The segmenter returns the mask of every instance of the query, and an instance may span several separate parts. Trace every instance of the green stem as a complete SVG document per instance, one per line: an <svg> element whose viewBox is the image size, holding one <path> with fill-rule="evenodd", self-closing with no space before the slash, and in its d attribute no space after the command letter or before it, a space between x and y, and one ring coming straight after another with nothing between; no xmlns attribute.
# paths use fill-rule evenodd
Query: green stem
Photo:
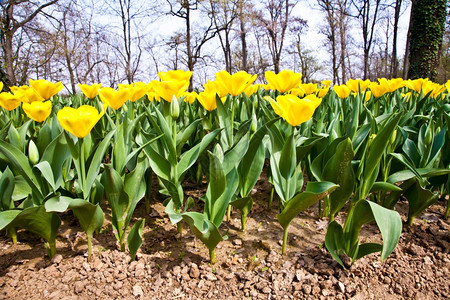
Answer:
<svg viewBox="0 0 450 300"><path fill-rule="evenodd" d="M241 230L244 231L245 231L247 218L247 214L242 213L244 214L241 215Z"/></svg>
<svg viewBox="0 0 450 300"><path fill-rule="evenodd" d="M447 219L449 217L450 213L450 197L447 202L447 206L446 211L444 215L444 218Z"/></svg>
<svg viewBox="0 0 450 300"><path fill-rule="evenodd" d="M284 227L283 237L282 252L282 254L285 254L286 247L288 234L288 227L286 227L285 229Z"/></svg>
<svg viewBox="0 0 450 300"><path fill-rule="evenodd" d="M181 221L177 223L177 230L180 235L181 238L183 231L183 227Z"/></svg>
<svg viewBox="0 0 450 300"><path fill-rule="evenodd" d="M82 190L84 199L88 199L88 195L84 195L84 188L86 179L85 160L85 156L84 149L83 144L84 146L84 140L83 138L79 138L78 142L79 144L80 158L79 165L80 163L81 175L80 187Z"/></svg>
<svg viewBox="0 0 450 300"><path fill-rule="evenodd" d="M211 264L215 264L216 263L215 254L215 249L210 250L212 249L209 250L210 258L210 262Z"/></svg>
<svg viewBox="0 0 450 300"><path fill-rule="evenodd" d="M268 210L271 210L272 208L273 199L274 195L274 186L272 186L269 200L268 205Z"/></svg>
<svg viewBox="0 0 450 300"><path fill-rule="evenodd" d="M53 258L56 253L56 244L55 240L53 240L48 242L48 246L49 248L47 249L48 253L50 259Z"/></svg>
<svg viewBox="0 0 450 300"><path fill-rule="evenodd" d="M227 210L227 221L230 222L231 218L231 205L228 205Z"/></svg>
<svg viewBox="0 0 450 300"><path fill-rule="evenodd" d="M12 238L13 244L17 244L17 231L15 227L11 227L7 229L7 231L8 235Z"/></svg>
<svg viewBox="0 0 450 300"><path fill-rule="evenodd" d="M233 134L234 122L235 106L235 99L236 98L232 97L232 109L231 116L230 133L231 131L230 139L230 143L229 147L231 148L233 144L233 140L234 132Z"/></svg>
<svg viewBox="0 0 450 300"><path fill-rule="evenodd" d="M92 256L92 235L90 234L87 235L88 249L88 260L90 263Z"/></svg>

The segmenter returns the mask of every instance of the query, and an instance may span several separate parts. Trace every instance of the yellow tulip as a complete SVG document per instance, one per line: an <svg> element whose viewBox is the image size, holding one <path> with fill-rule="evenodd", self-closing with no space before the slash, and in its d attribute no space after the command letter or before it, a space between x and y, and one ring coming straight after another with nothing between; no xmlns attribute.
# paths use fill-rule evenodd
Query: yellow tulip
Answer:
<svg viewBox="0 0 450 300"><path fill-rule="evenodd" d="M271 89L279 91L280 93L284 93L294 88L297 88L300 84L302 75L299 73L295 73L291 70L286 69L277 74L271 71L265 71L265 77Z"/></svg>
<svg viewBox="0 0 450 300"><path fill-rule="evenodd" d="M98 95L99 89L100 89L102 85L101 83L89 85L87 84L83 84L79 83L78 85L81 90L85 96L89 99L93 99L94 97Z"/></svg>
<svg viewBox="0 0 450 300"><path fill-rule="evenodd" d="M444 84L447 90L447 92L450 92L450 80L449 80Z"/></svg>
<svg viewBox="0 0 450 300"><path fill-rule="evenodd" d="M380 85L384 86L386 88L387 92L393 92L402 87L405 86L405 83L403 79L401 78L395 78L387 80L386 78L379 78L378 80Z"/></svg>
<svg viewBox="0 0 450 300"><path fill-rule="evenodd" d="M382 96L388 92L386 88L386 87L376 83L372 82L369 86L370 89L372 93L375 98L378 98Z"/></svg>
<svg viewBox="0 0 450 300"><path fill-rule="evenodd" d="M411 92L406 92L408 93L404 93L400 94L402 95L402 98L405 98L406 96L406 102L410 102L409 101L411 97Z"/></svg>
<svg viewBox="0 0 450 300"><path fill-rule="evenodd" d="M63 86L61 82L53 83L51 81L45 80L34 80L30 79L29 81L30 87L34 89L44 100L48 100L49 99L53 96L55 95L63 89Z"/></svg>
<svg viewBox="0 0 450 300"><path fill-rule="evenodd" d="M197 99L198 95L198 93L194 92L186 92L182 95L185 96L184 101L185 102L189 104L192 104Z"/></svg>
<svg viewBox="0 0 450 300"><path fill-rule="evenodd" d="M299 89L301 89L303 90L305 95L314 94L317 92L318 88L317 84L309 83L302 83L304 84L300 84Z"/></svg>
<svg viewBox="0 0 450 300"><path fill-rule="evenodd" d="M366 79L367 80L355 79L349 79L346 84L353 92L358 93L361 89L361 92L364 92L368 87L370 83L370 80Z"/></svg>
<svg viewBox="0 0 450 300"><path fill-rule="evenodd" d="M75 136L79 138L83 138L89 134L92 129L104 114L104 109L99 113L96 108L88 105L83 105L76 109L69 107L65 107L58 111L57 118L63 128Z"/></svg>
<svg viewBox="0 0 450 300"><path fill-rule="evenodd" d="M329 92L329 88L327 87L325 88L318 89L317 96L321 98L322 98Z"/></svg>
<svg viewBox="0 0 450 300"><path fill-rule="evenodd" d="M244 91L245 94L249 97L257 92L259 88L259 85L255 84L251 84L253 85L249 85Z"/></svg>
<svg viewBox="0 0 450 300"><path fill-rule="evenodd" d="M52 105L51 101L39 102L41 101L33 101L35 102L27 103L23 103L22 106L23 109L29 118L34 120L37 122L42 122L46 119L47 119L50 114L52 109Z"/></svg>
<svg viewBox="0 0 450 300"><path fill-rule="evenodd" d="M281 95L277 97L276 101L269 96L263 97L269 101L275 112L277 114L287 121L291 126L296 126L307 121L311 119L316 109L321 102L321 99L316 97L315 95L309 95L306 97L301 99L291 94Z"/></svg>
<svg viewBox="0 0 450 300"><path fill-rule="evenodd" d="M236 96L240 95L243 91L255 81L258 75L251 75L244 71L240 71L232 75L223 69L222 71L216 73L216 78L215 82L221 96L221 97L227 94L231 94L232 96Z"/></svg>
<svg viewBox="0 0 450 300"><path fill-rule="evenodd" d="M191 78L193 73L192 71L176 70L171 70L167 72L158 72L158 75L161 81L170 81L174 80L179 81L187 81L189 82Z"/></svg>
<svg viewBox="0 0 450 300"><path fill-rule="evenodd" d="M343 84L344 85L337 85L333 86L333 89L338 96L339 98L343 99L349 96L351 92L351 90L347 85Z"/></svg>
<svg viewBox="0 0 450 300"><path fill-rule="evenodd" d="M0 93L0 106L1 106L6 109L6 110L11 111L18 107L22 101L22 96L18 95L14 95L10 93L5 92L1 92L3 93Z"/></svg>
<svg viewBox="0 0 450 300"><path fill-rule="evenodd" d="M413 80L410 79L404 82L406 87L419 93L421 92L423 86L428 82L428 78L422 79L424 78L421 78Z"/></svg>
<svg viewBox="0 0 450 300"><path fill-rule="evenodd" d="M199 93L197 98L200 103L206 110L211 111L215 110L217 108L216 99L217 93L213 91L214 92L201 92Z"/></svg>
<svg viewBox="0 0 450 300"><path fill-rule="evenodd" d="M108 87L103 87L99 92L100 99L106 104L115 110L116 110L123 106L123 105L129 98L131 93L129 89L124 89L116 90L112 88Z"/></svg>
<svg viewBox="0 0 450 300"><path fill-rule="evenodd" d="M139 85L141 86L137 85L139 86L135 86L129 89L130 91L130 96L129 100L132 102L134 102L140 99L146 95L148 89L146 85L145 86Z"/></svg>
<svg viewBox="0 0 450 300"><path fill-rule="evenodd" d="M332 85L332 80L325 80L321 81L321 84L325 87L330 87L331 83Z"/></svg>
<svg viewBox="0 0 450 300"><path fill-rule="evenodd" d="M187 89L189 86L189 81L180 81L176 80L164 81L158 81L154 80L150 83L152 83L153 88L158 96L168 102L171 102L173 96L177 98L183 95L183 94Z"/></svg>
<svg viewBox="0 0 450 300"><path fill-rule="evenodd" d="M14 94L22 98L22 102L30 103L33 102L37 101L41 102L45 99L37 93L34 89L29 87L25 85L20 87L15 86L11 86L10 89Z"/></svg>
<svg viewBox="0 0 450 300"><path fill-rule="evenodd" d="M365 100L366 102L370 100L372 96L372 92L368 90L366 90L365 93Z"/></svg>
<svg viewBox="0 0 450 300"><path fill-rule="evenodd" d="M4 86L3 82L0 81L0 93L2 91Z"/></svg>

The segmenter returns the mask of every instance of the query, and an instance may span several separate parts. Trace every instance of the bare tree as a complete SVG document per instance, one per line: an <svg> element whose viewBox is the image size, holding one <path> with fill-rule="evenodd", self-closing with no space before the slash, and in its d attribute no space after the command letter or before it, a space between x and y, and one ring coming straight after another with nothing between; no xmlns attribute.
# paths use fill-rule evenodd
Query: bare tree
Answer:
<svg viewBox="0 0 450 300"><path fill-rule="evenodd" d="M43 3L25 0L6 0L0 2L1 12L0 20L1 30L1 36L0 41L2 48L6 72L8 79L11 84L16 84L16 79L14 69L14 51L15 53L13 42L15 34L34 19L37 15L41 13L43 9L51 5L55 4L58 0L47 1Z"/></svg>

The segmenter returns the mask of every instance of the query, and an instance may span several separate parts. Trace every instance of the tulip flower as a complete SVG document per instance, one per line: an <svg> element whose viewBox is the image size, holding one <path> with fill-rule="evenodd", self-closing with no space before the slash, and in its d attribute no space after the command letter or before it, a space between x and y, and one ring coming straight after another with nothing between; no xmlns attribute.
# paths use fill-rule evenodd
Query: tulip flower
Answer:
<svg viewBox="0 0 450 300"><path fill-rule="evenodd" d="M314 95L309 95L304 98L299 98L291 94L281 95L277 97L276 101L269 96L263 97L269 101L273 108L276 114L277 114L287 121L290 125L295 126L305 122L311 119L316 109L321 102L321 98L318 98Z"/></svg>
<svg viewBox="0 0 450 300"><path fill-rule="evenodd" d="M329 88L332 82L332 80L324 80L320 82L322 83L321 84L325 87L327 88L328 86Z"/></svg>
<svg viewBox="0 0 450 300"><path fill-rule="evenodd" d="M140 85L136 85L130 88L129 87L130 94L130 98L128 99L132 102L135 102L145 96L147 92L148 88L146 84L142 85L141 83Z"/></svg>
<svg viewBox="0 0 450 300"><path fill-rule="evenodd" d="M254 94L258 91L259 85L255 84L251 85L249 85L244 91L245 94L249 97Z"/></svg>
<svg viewBox="0 0 450 300"><path fill-rule="evenodd" d="M216 99L217 93L215 92L203 92L199 93L197 98L201 105L207 110L211 112L217 108Z"/></svg>
<svg viewBox="0 0 450 300"><path fill-rule="evenodd" d="M63 128L75 136L79 138L83 138L89 134L92 129L104 114L104 109L99 113L96 108L88 105L83 105L76 109L69 107L65 107L58 111L57 118Z"/></svg>
<svg viewBox="0 0 450 300"><path fill-rule="evenodd" d="M369 87L370 81L371 80L365 79L367 80L355 79L349 79L346 84L354 93L358 93L359 91L363 92Z"/></svg>
<svg viewBox="0 0 450 300"><path fill-rule="evenodd" d="M42 122L46 119L47 119L50 114L52 109L52 105L51 101L39 102L41 101L33 101L35 102L27 103L23 103L22 106L23 109L29 118L32 119L37 122Z"/></svg>
<svg viewBox="0 0 450 300"><path fill-rule="evenodd" d="M116 90L112 88L108 87L103 87L99 92L100 99L106 104L115 110L119 109L130 97L131 93L129 89L124 89Z"/></svg>
<svg viewBox="0 0 450 300"><path fill-rule="evenodd" d="M444 84L447 90L447 92L449 92L450 94L450 80L449 80Z"/></svg>
<svg viewBox="0 0 450 300"><path fill-rule="evenodd" d="M25 85L20 87L14 86L10 87L10 90L16 95L22 98L22 102L30 103L33 102L37 101L41 102L45 99L37 93L34 89L29 87Z"/></svg>
<svg viewBox="0 0 450 300"><path fill-rule="evenodd" d="M422 79L424 78L420 78L418 79L412 80L410 79L404 82L406 87L415 91L419 93L421 92L423 86L428 82L428 78Z"/></svg>
<svg viewBox="0 0 450 300"><path fill-rule="evenodd" d="M178 81L185 81L190 82L193 73L192 71L176 70L171 70L167 72L158 72L158 75L161 81L171 81L173 80Z"/></svg>
<svg viewBox="0 0 450 300"><path fill-rule="evenodd" d="M150 83L152 83L153 88L158 96L168 102L171 102L172 97L176 97L177 98L183 95L183 94L187 89L189 86L189 81L180 81L176 80L164 81L158 81L154 80Z"/></svg>
<svg viewBox="0 0 450 300"><path fill-rule="evenodd" d="M101 83L95 84L90 85L84 84L79 83L78 85L81 90L85 96L89 99L93 99L96 95L97 96L102 85Z"/></svg>
<svg viewBox="0 0 450 300"><path fill-rule="evenodd" d="M291 70L286 69L277 74L271 71L265 71L265 77L271 89L279 91L280 93L284 93L294 88L297 88L300 84L302 75L299 73L295 73Z"/></svg>
<svg viewBox="0 0 450 300"><path fill-rule="evenodd" d="M184 101L185 102L189 104L192 104L197 99L198 95L198 93L194 92L186 92L182 95L185 96Z"/></svg>
<svg viewBox="0 0 450 300"><path fill-rule="evenodd" d="M339 98L344 99L350 95L351 91L351 90L347 85L343 84L344 85L337 85L333 86L333 89L338 96Z"/></svg>
<svg viewBox="0 0 450 300"><path fill-rule="evenodd" d="M401 94L403 98L406 98L406 102L410 102L409 101L411 97L411 92L407 92L409 93L403 93Z"/></svg>
<svg viewBox="0 0 450 300"><path fill-rule="evenodd" d="M321 98L325 96L329 91L329 88L328 87L319 89L318 88L317 95L320 99Z"/></svg>
<svg viewBox="0 0 450 300"><path fill-rule="evenodd" d="M6 109L6 110L11 111L18 107L22 101L23 97L20 95L14 95L10 93L5 92L1 92L3 93L0 93L0 106L1 106Z"/></svg>
<svg viewBox="0 0 450 300"><path fill-rule="evenodd" d="M373 82L373 83L370 84L369 87L372 93L375 98L378 98L382 96L387 93L387 91L386 87Z"/></svg>
<svg viewBox="0 0 450 300"><path fill-rule="evenodd" d="M401 78L395 78L387 80L386 78L379 78L378 80L380 85L384 86L386 88L387 92L393 92L402 87L405 86L404 80Z"/></svg>
<svg viewBox="0 0 450 300"><path fill-rule="evenodd" d="M3 89L3 85L4 86L3 82L0 81L0 93Z"/></svg>
<svg viewBox="0 0 450 300"><path fill-rule="evenodd" d="M53 83L51 81L45 80L34 80L30 79L29 81L30 87L34 89L44 100L48 100L59 92L63 89L63 86L61 82Z"/></svg>
<svg viewBox="0 0 450 300"><path fill-rule="evenodd" d="M232 75L223 69L222 71L216 73L216 78L215 82L221 96L222 95L231 94L232 96L236 96L240 95L243 91L255 81L258 75L251 75L244 71L240 71Z"/></svg>

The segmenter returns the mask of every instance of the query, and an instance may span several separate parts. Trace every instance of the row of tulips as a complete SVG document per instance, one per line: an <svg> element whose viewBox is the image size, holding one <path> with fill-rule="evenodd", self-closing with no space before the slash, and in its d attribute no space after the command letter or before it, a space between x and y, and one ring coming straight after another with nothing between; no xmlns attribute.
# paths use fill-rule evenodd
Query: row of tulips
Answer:
<svg viewBox="0 0 450 300"><path fill-rule="evenodd" d="M414 218L441 197L445 198L450 188L450 132L448 127L450 116L449 92L450 82L442 86L427 80L380 79L378 83L360 80L350 80L344 85L331 86L330 80L315 84L302 84L300 74L285 69L278 74L269 71L265 74L267 84L254 84L256 77L241 71L231 75L225 71L218 72L214 81L207 81L202 91L187 92L192 73L177 70L159 73L160 80L148 83L120 84L117 90L96 84L79 86L83 94L67 97L57 96L64 86L44 80L30 80L30 86L10 87L10 92L1 93L0 134L0 226L16 243L18 227L29 230L44 238L50 257L56 253L55 237L61 222L59 213L72 209L87 237L89 259L92 254L91 237L103 227L105 204L110 207L113 228L122 251L128 250L133 258L141 245L144 219L140 219L131 226L133 213L139 202L144 199L148 211L152 176L156 174L168 216L182 234L184 223L209 249L211 262L215 262L215 248L224 238L219 228L232 208L240 211L243 231L253 204L251 192L264 170L273 187L268 206L270 210L274 193L280 201L277 217L283 231L283 254L287 246L289 224L301 212L318 201L320 215L329 219L325 244L331 255L343 266L342 255L347 255L353 261L367 254L381 251L382 260L387 258L397 244L402 228L401 218L395 210L396 203L403 195L409 202L408 223L412 225ZM374 220L379 227L384 244L360 243L359 234L363 225ZM205 177L209 183L202 199L187 198L183 190L184 182L189 179L200 184ZM195 201L204 201L203 211L195 211ZM345 223L341 224L335 220L338 213L345 214Z"/></svg>

